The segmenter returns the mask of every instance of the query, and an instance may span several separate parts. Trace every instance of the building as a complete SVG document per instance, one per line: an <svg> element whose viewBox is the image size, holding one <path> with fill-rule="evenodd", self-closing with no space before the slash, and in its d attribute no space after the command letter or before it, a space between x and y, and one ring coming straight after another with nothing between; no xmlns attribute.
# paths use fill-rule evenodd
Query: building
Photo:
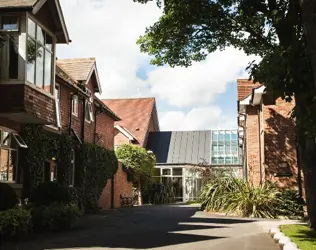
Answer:
<svg viewBox="0 0 316 250"><path fill-rule="evenodd" d="M47 1L27 0L23 1L11 0L0 1L0 128L1 139L0 152L0 181L8 183L18 190L22 190L23 170L19 164L19 149L28 147L19 134L23 126L27 124L48 125L57 126L58 121L56 100L55 97L55 63L56 45L69 43L70 41L62 10L58 0L52 1Z"/></svg>
<svg viewBox="0 0 316 250"><path fill-rule="evenodd" d="M177 200L186 201L196 199L201 188L202 184L201 177L196 170L196 168L203 167L211 168L213 172L220 169L231 172L237 177L242 177L243 173L240 161L239 152L237 144L237 130L214 130L212 131L195 131L155 132L150 133L146 148L154 153L157 161L155 169L154 180L165 184L172 183L176 190L176 196Z"/></svg>
<svg viewBox="0 0 316 250"><path fill-rule="evenodd" d="M103 100L104 104L107 106L121 118L121 120L115 123L116 132L114 146L117 147L123 144L129 144L129 143L145 147L147 143L149 132L159 131L159 124L155 98L132 98L130 99L121 99Z"/></svg>
<svg viewBox="0 0 316 250"><path fill-rule="evenodd" d="M239 135L239 143L243 150L243 166L245 170L245 178L250 182L257 185L268 180L275 182L281 187L288 188L296 188L301 187L301 171L297 159L297 154L295 134L295 124L291 116L292 111L295 105L295 100L287 102L281 98L273 98L266 93L263 85L246 80L237 80L238 86L238 113Z"/></svg>

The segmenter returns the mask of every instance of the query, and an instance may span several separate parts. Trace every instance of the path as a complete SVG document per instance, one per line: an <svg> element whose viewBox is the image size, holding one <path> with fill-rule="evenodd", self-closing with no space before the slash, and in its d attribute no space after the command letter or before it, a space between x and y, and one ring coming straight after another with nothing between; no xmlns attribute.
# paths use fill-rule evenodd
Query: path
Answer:
<svg viewBox="0 0 316 250"><path fill-rule="evenodd" d="M199 211L197 207L192 206L170 205L152 206L137 207L107 212L103 215L90 216L82 219L78 225L78 228L70 232L59 233L49 237L38 237L39 239L23 243L6 245L0 248L7 250L31 250L54 249L63 250L67 249L76 250L88 250L92 249L96 250L111 249L183 249L194 250L204 249L239 250L278 250L277 246L267 234L262 232L255 222L247 219L246 220L216 216Z"/></svg>

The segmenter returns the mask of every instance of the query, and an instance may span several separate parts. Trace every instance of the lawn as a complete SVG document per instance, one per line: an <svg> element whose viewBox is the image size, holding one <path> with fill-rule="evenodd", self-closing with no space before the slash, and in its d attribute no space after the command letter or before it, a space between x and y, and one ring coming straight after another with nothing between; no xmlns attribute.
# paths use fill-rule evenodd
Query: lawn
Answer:
<svg viewBox="0 0 316 250"><path fill-rule="evenodd" d="M316 250L316 231L311 230L308 226L302 225L282 225L280 230L294 242L298 245L299 249L304 250Z"/></svg>

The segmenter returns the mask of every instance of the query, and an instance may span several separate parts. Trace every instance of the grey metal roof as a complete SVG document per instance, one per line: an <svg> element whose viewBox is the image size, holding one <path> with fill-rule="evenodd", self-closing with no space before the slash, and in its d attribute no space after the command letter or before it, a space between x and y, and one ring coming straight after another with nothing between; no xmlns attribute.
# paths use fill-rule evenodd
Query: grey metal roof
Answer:
<svg viewBox="0 0 316 250"><path fill-rule="evenodd" d="M198 164L205 161L205 163L210 164L210 155L211 135L211 131L177 131L173 132L150 132L146 149L153 151L156 156L157 164Z"/></svg>

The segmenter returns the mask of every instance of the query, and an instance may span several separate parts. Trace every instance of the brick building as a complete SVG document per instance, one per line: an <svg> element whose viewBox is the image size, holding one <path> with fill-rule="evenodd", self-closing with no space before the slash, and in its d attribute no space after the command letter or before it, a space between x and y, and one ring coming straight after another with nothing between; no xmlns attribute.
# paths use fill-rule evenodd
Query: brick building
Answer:
<svg viewBox="0 0 316 250"><path fill-rule="evenodd" d="M47 125L55 125L57 121L56 102L54 97L55 89L55 56L57 44L66 44L70 42L68 33L59 1L48 1L26 0L22 1L12 0L0 1L0 140L0 181L8 183L18 190L22 189L22 177L23 169L18 165L19 152L20 148L27 147L19 133L24 125L28 124Z"/></svg>
<svg viewBox="0 0 316 250"><path fill-rule="evenodd" d="M239 136L239 144L244 152L243 163L244 175L245 179L257 185L267 180L275 181L280 187L289 188L296 188L301 187L300 172L300 167L297 162L297 155L295 135L295 126L294 122L291 118L291 114L295 104L294 100L289 103L281 98L274 99L265 93L265 88L263 85L246 80L237 80L238 86L238 114Z"/></svg>
<svg viewBox="0 0 316 250"><path fill-rule="evenodd" d="M135 98L131 99L121 99L103 100L104 104L106 105L122 119L116 122L115 125L116 131L114 143L116 148L121 145L130 143L144 147L146 146L148 138L149 132L155 132L160 130L156 105L155 98Z"/></svg>

